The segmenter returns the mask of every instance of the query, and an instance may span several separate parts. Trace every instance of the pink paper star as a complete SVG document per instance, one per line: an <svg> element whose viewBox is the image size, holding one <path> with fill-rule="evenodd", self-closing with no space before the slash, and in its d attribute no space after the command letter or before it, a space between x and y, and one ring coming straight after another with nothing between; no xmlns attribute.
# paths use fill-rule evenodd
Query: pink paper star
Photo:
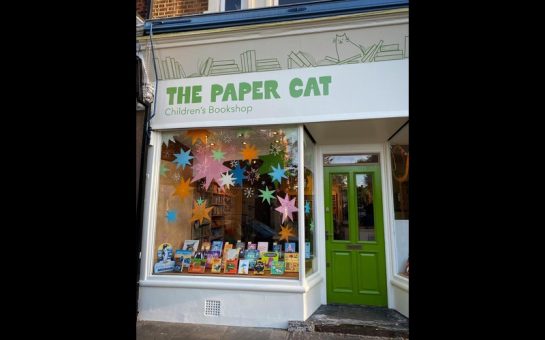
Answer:
<svg viewBox="0 0 545 340"><path fill-rule="evenodd" d="M194 176L190 182L194 182L202 178L206 178L205 187L207 191L213 179L217 184L221 186L221 175L231 170L231 169L223 165L222 162L214 160L211 155L210 151L200 150L200 152L195 153L194 164L193 168Z"/></svg>
<svg viewBox="0 0 545 340"><path fill-rule="evenodd" d="M293 200L289 200L289 195L286 193L285 197L283 198L278 195L277 194L277 199L278 199L281 205L274 210L278 211L283 214L282 222L283 224L287 217L288 218L293 221L293 218L292 213L298 211L298 210L295 206L296 197L294 197Z"/></svg>

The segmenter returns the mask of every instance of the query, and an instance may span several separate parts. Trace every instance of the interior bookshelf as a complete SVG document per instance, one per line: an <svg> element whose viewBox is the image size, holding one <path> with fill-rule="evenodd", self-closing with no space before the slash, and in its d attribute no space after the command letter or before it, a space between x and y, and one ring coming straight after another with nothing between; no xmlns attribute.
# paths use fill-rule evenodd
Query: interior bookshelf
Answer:
<svg viewBox="0 0 545 340"><path fill-rule="evenodd" d="M229 227L232 222L231 213L232 194L220 190L220 188L214 181L207 190L202 189L198 192L202 199L208 201L207 206L213 208L210 212L211 221L206 220L203 224L193 229L194 233L193 237L202 241L211 241L224 239L226 226Z"/></svg>

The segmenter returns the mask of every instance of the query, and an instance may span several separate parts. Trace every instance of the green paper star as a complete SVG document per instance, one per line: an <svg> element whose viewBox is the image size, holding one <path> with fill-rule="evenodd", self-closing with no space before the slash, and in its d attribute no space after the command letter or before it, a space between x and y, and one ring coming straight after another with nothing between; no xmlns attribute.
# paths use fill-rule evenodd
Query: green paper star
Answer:
<svg viewBox="0 0 545 340"><path fill-rule="evenodd" d="M310 225L310 231L314 231L314 224L312 220L309 225Z"/></svg>
<svg viewBox="0 0 545 340"><path fill-rule="evenodd" d="M213 150L213 159L219 161L221 161L224 157L224 152L220 150Z"/></svg>
<svg viewBox="0 0 545 340"><path fill-rule="evenodd" d="M273 191L269 191L268 187L266 185L265 190L258 189L263 194L258 196L258 197L262 197L262 201L263 203L266 199L270 206L270 203L271 205L270 199L274 199L276 198L271 195L275 192Z"/></svg>
<svg viewBox="0 0 545 340"><path fill-rule="evenodd" d="M170 171L170 170L165 164L161 164L160 169L160 175L162 176L166 176L166 173Z"/></svg>
<svg viewBox="0 0 545 340"><path fill-rule="evenodd" d="M259 159L263 160L263 162L259 168L259 174L261 175L266 174L271 171L271 167L279 164L283 167L285 166L284 161L285 152L279 152L278 154L274 155L275 154L270 154L262 156L259 156Z"/></svg>
<svg viewBox="0 0 545 340"><path fill-rule="evenodd" d="M199 199L197 199L198 206L199 205L203 205L201 204L205 201L201 198L203 197L199 197Z"/></svg>

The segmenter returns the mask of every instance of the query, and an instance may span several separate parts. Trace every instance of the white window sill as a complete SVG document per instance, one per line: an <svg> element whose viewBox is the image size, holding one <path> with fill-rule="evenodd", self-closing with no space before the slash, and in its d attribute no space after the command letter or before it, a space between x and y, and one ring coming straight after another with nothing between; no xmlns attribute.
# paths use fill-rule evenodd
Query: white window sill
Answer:
<svg viewBox="0 0 545 340"><path fill-rule="evenodd" d="M391 284L407 292L409 292L409 279L405 277L395 274L393 278L390 280Z"/></svg>
<svg viewBox="0 0 545 340"><path fill-rule="evenodd" d="M299 280L289 280L250 278L242 278L238 279L230 278L198 277L180 277L152 276L138 282L141 287L159 287L182 288L212 289L221 290L257 291L297 293L304 293L308 288L303 287Z"/></svg>

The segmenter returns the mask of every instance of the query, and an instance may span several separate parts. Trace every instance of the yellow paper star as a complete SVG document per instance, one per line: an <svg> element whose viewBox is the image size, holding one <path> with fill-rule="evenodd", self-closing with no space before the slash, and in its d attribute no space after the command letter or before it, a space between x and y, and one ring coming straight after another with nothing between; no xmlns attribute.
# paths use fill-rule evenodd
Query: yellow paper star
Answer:
<svg viewBox="0 0 545 340"><path fill-rule="evenodd" d="M205 200L200 206L195 200L194 203L193 214L190 220L190 223L197 220L202 224L204 218L208 219L210 222L211 218L208 213L213 209L213 206L206 209L206 205L207 201Z"/></svg>
<svg viewBox="0 0 545 340"><path fill-rule="evenodd" d="M280 238L279 240L283 240L284 238L288 243L290 235L291 236L295 236L294 232L293 234L293 229L289 226L287 227L281 226L281 231L279 232Z"/></svg>
<svg viewBox="0 0 545 340"><path fill-rule="evenodd" d="M207 140L207 137L209 133L209 131L204 129L194 129L196 130L191 130L187 131L187 136L190 136L192 139L192 144L195 144L196 140L199 139L203 142L202 143L206 144Z"/></svg>
<svg viewBox="0 0 545 340"><path fill-rule="evenodd" d="M240 152L242 155L242 160L246 160L251 161L252 159L256 159L258 158L257 151L255 147L256 146L249 145L245 145L245 148Z"/></svg>
<svg viewBox="0 0 545 340"><path fill-rule="evenodd" d="M193 189L190 185L190 179L189 177L185 182L182 176L180 183L176 188L175 193L174 191L173 195L177 195L182 199L190 195L190 191L194 190Z"/></svg>

